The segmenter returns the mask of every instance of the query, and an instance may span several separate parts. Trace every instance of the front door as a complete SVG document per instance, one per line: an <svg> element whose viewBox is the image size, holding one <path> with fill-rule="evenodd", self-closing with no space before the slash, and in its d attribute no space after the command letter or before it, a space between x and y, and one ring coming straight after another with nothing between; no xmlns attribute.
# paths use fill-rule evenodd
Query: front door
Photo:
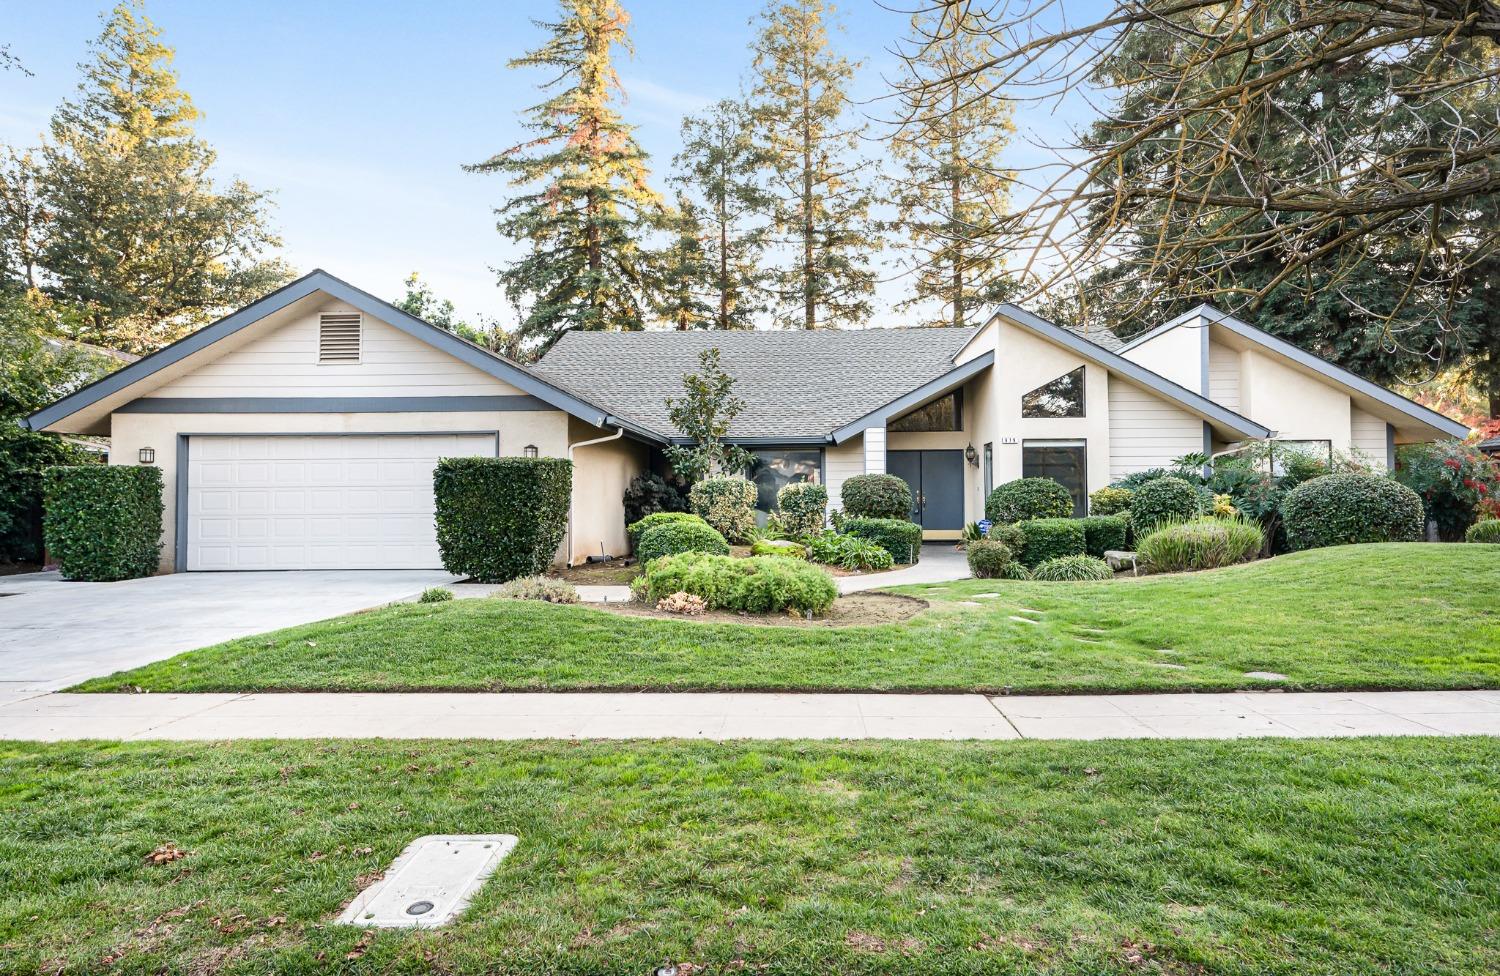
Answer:
<svg viewBox="0 0 1500 976"><path fill-rule="evenodd" d="M907 482L912 492L913 506L910 518L927 530L957 530L963 528L964 458L961 450L922 450L918 451L889 451L887 457L887 471Z"/></svg>

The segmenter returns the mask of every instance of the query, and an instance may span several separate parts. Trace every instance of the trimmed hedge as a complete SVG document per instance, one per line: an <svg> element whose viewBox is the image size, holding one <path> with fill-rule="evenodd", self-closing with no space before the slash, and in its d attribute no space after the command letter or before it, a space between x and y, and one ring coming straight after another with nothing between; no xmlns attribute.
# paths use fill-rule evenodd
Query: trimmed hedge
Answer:
<svg viewBox="0 0 1500 976"><path fill-rule="evenodd" d="M744 544L750 542L756 530L755 511L758 491L754 483L742 477L720 477L701 480L692 487L689 494L692 510L729 541L736 544Z"/></svg>
<svg viewBox="0 0 1500 976"><path fill-rule="evenodd" d="M1130 511L1133 494L1132 489L1114 486L1109 486L1095 490L1089 497L1089 515L1114 515Z"/></svg>
<svg viewBox="0 0 1500 976"><path fill-rule="evenodd" d="M1260 552L1264 542L1264 534L1257 524L1238 518L1203 517L1189 522L1161 526L1138 542L1138 558L1141 565L1154 572L1179 572L1217 568L1252 559Z"/></svg>
<svg viewBox="0 0 1500 976"><path fill-rule="evenodd" d="M985 509L986 517L993 522L1012 523L1034 519L1067 517L1072 515L1074 508L1073 499L1065 487L1055 480L1035 477L1012 480L993 489L986 500Z"/></svg>
<svg viewBox="0 0 1500 976"><path fill-rule="evenodd" d="M659 525L683 522L693 522L708 525L700 516L687 512L677 512L657 512L646 516L628 525L626 530L632 549L638 548L642 536L646 531Z"/></svg>
<svg viewBox="0 0 1500 976"><path fill-rule="evenodd" d="M108 582L150 576L158 570L162 548L163 502L162 470L154 466L86 465L49 467L43 474L45 546L67 580Z"/></svg>
<svg viewBox="0 0 1500 976"><path fill-rule="evenodd" d="M1092 515L1081 520L1084 526L1087 554L1101 559L1107 550L1125 550L1129 526L1129 517L1124 515Z"/></svg>
<svg viewBox="0 0 1500 976"><path fill-rule="evenodd" d="M985 539L969 543L966 552L968 565L974 578L981 579L1001 578L1006 569L1013 561L1013 553L1010 547L1001 542Z"/></svg>
<svg viewBox="0 0 1500 976"><path fill-rule="evenodd" d="M909 485L898 476L887 474L864 474L845 479L841 487L842 508L846 515L854 517L908 520L912 510L912 495Z"/></svg>
<svg viewBox="0 0 1500 976"><path fill-rule="evenodd" d="M1130 503L1131 524L1139 538L1149 534L1158 524L1187 521L1199 513L1200 501L1198 488L1186 480L1172 475L1150 480L1135 490Z"/></svg>
<svg viewBox="0 0 1500 976"><path fill-rule="evenodd" d="M734 610L749 613L766 613L788 611L822 613L832 605L837 596L837 587L829 572L804 562L775 556L737 558L698 552L689 552L663 558L651 564L633 586L636 597L652 603L676 593L685 592L702 598L710 608Z"/></svg>
<svg viewBox="0 0 1500 976"><path fill-rule="evenodd" d="M1500 519L1491 518L1477 522L1466 530L1465 537L1465 543L1479 543L1500 544Z"/></svg>
<svg viewBox="0 0 1500 976"><path fill-rule="evenodd" d="M916 564L920 558L922 530L920 525L903 519L855 517L844 520L843 531L875 543L890 553L895 562Z"/></svg>
<svg viewBox="0 0 1500 976"><path fill-rule="evenodd" d="M1413 490L1388 477L1362 474L1329 474L1306 481L1292 489L1283 500L1281 510L1288 543L1294 551L1347 544L1418 541L1424 538L1426 518L1421 497Z"/></svg>
<svg viewBox="0 0 1500 976"><path fill-rule="evenodd" d="M785 533L790 536L798 538L820 532L824 527L828 497L827 486L810 482L790 482L778 491L777 502Z"/></svg>
<svg viewBox="0 0 1500 976"><path fill-rule="evenodd" d="M1084 555L1087 549L1086 538L1083 520L1067 518L1049 518L1024 521L1018 525L1023 534L1024 539L1020 555L1023 564L1032 569L1046 561L1067 556Z"/></svg>
<svg viewBox="0 0 1500 976"><path fill-rule="evenodd" d="M637 558L643 565L662 557L690 551L729 555L730 548L726 540L719 532L700 520L662 523L644 531L637 549Z"/></svg>
<svg viewBox="0 0 1500 976"><path fill-rule="evenodd" d="M504 582L515 578L539 574L552 562L566 531L574 465L564 458L492 457L441 458L434 474L435 517L438 542L444 567L450 572L485 582Z"/></svg>
<svg viewBox="0 0 1500 976"><path fill-rule="evenodd" d="M1050 559L1037 566L1032 572L1031 578L1038 581L1063 582L1108 580L1113 578L1114 574L1105 561L1081 554Z"/></svg>

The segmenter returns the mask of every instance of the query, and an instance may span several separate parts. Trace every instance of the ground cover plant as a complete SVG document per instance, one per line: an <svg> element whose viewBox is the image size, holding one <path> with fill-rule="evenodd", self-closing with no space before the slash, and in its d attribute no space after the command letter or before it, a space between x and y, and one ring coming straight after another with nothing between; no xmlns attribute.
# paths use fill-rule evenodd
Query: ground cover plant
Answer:
<svg viewBox="0 0 1500 976"><path fill-rule="evenodd" d="M1284 688L1500 687L1500 621L1492 596L1500 590L1500 562L1488 546L1391 544L1318 549L1206 572L1067 584L980 580L899 589L929 601L931 608L900 624L793 632L734 625L626 618L589 608L494 600L461 600L439 605L404 605L236 640L83 684L83 690L240 691L267 689L402 690L581 688L895 689L1057 691L1231 689L1257 684L1244 673L1265 670L1288 675ZM764 556L764 561L812 569L799 561Z"/></svg>

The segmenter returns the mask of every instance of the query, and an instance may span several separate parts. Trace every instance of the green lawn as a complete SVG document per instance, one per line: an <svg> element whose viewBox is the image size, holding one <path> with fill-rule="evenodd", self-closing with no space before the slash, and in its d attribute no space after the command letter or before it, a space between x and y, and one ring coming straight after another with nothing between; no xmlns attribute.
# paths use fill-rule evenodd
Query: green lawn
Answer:
<svg viewBox="0 0 1500 976"><path fill-rule="evenodd" d="M246 742L231 744L0 744L0 970L9 973L635 973L675 960L708 966L708 972L1169 974L1492 973L1500 970L1500 743L1488 738L1371 741L829 744ZM371 940L329 922L362 883L418 835L440 832L515 832L522 840L462 919L445 931L380 933ZM144 864L146 854L169 841L192 854L168 865Z"/></svg>
<svg viewBox="0 0 1500 976"><path fill-rule="evenodd" d="M903 624L864 628L769 628L628 618L593 609L485 599L393 607L217 645L80 686L85 691L397 690L598 689L891 689L1057 691L1230 689L1255 684L1244 672L1269 670L1290 676L1284 687L1306 689L1500 687L1500 546L1381 545L1327 549L1207 573L1074 584L976 581L908 589L934 602L934 608Z"/></svg>

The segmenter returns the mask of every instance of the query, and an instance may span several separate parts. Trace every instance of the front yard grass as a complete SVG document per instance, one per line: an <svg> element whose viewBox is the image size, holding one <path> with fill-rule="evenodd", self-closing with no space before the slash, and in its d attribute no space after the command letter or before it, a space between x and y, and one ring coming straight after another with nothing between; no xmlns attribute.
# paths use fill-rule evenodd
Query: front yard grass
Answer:
<svg viewBox="0 0 1500 976"><path fill-rule="evenodd" d="M403 605L224 643L131 671L87 681L76 690L186 692L271 690L736 689L1016 691L1023 692L1218 690L1264 685L1244 674L1260 670L1285 674L1281 687L1299 689L1500 687L1500 546L1411 544L1344 547L1298 554L1207 573L1069 584L974 581L902 589L933 602L932 609L898 625L842 628L776 628L642 619L578 607L477 599L430 605Z"/></svg>
<svg viewBox="0 0 1500 976"><path fill-rule="evenodd" d="M1490 738L1329 741L825 744L357 742L0 744L0 971L8 973L646 973L667 962L689 962L711 973L818 973L1283 974L1369 973L1490 974L1500 970L1500 847L1500 744ZM515 832L521 843L450 929L372 933L330 924L337 911L416 835ZM170 842L189 856L148 865L147 854Z"/></svg>

